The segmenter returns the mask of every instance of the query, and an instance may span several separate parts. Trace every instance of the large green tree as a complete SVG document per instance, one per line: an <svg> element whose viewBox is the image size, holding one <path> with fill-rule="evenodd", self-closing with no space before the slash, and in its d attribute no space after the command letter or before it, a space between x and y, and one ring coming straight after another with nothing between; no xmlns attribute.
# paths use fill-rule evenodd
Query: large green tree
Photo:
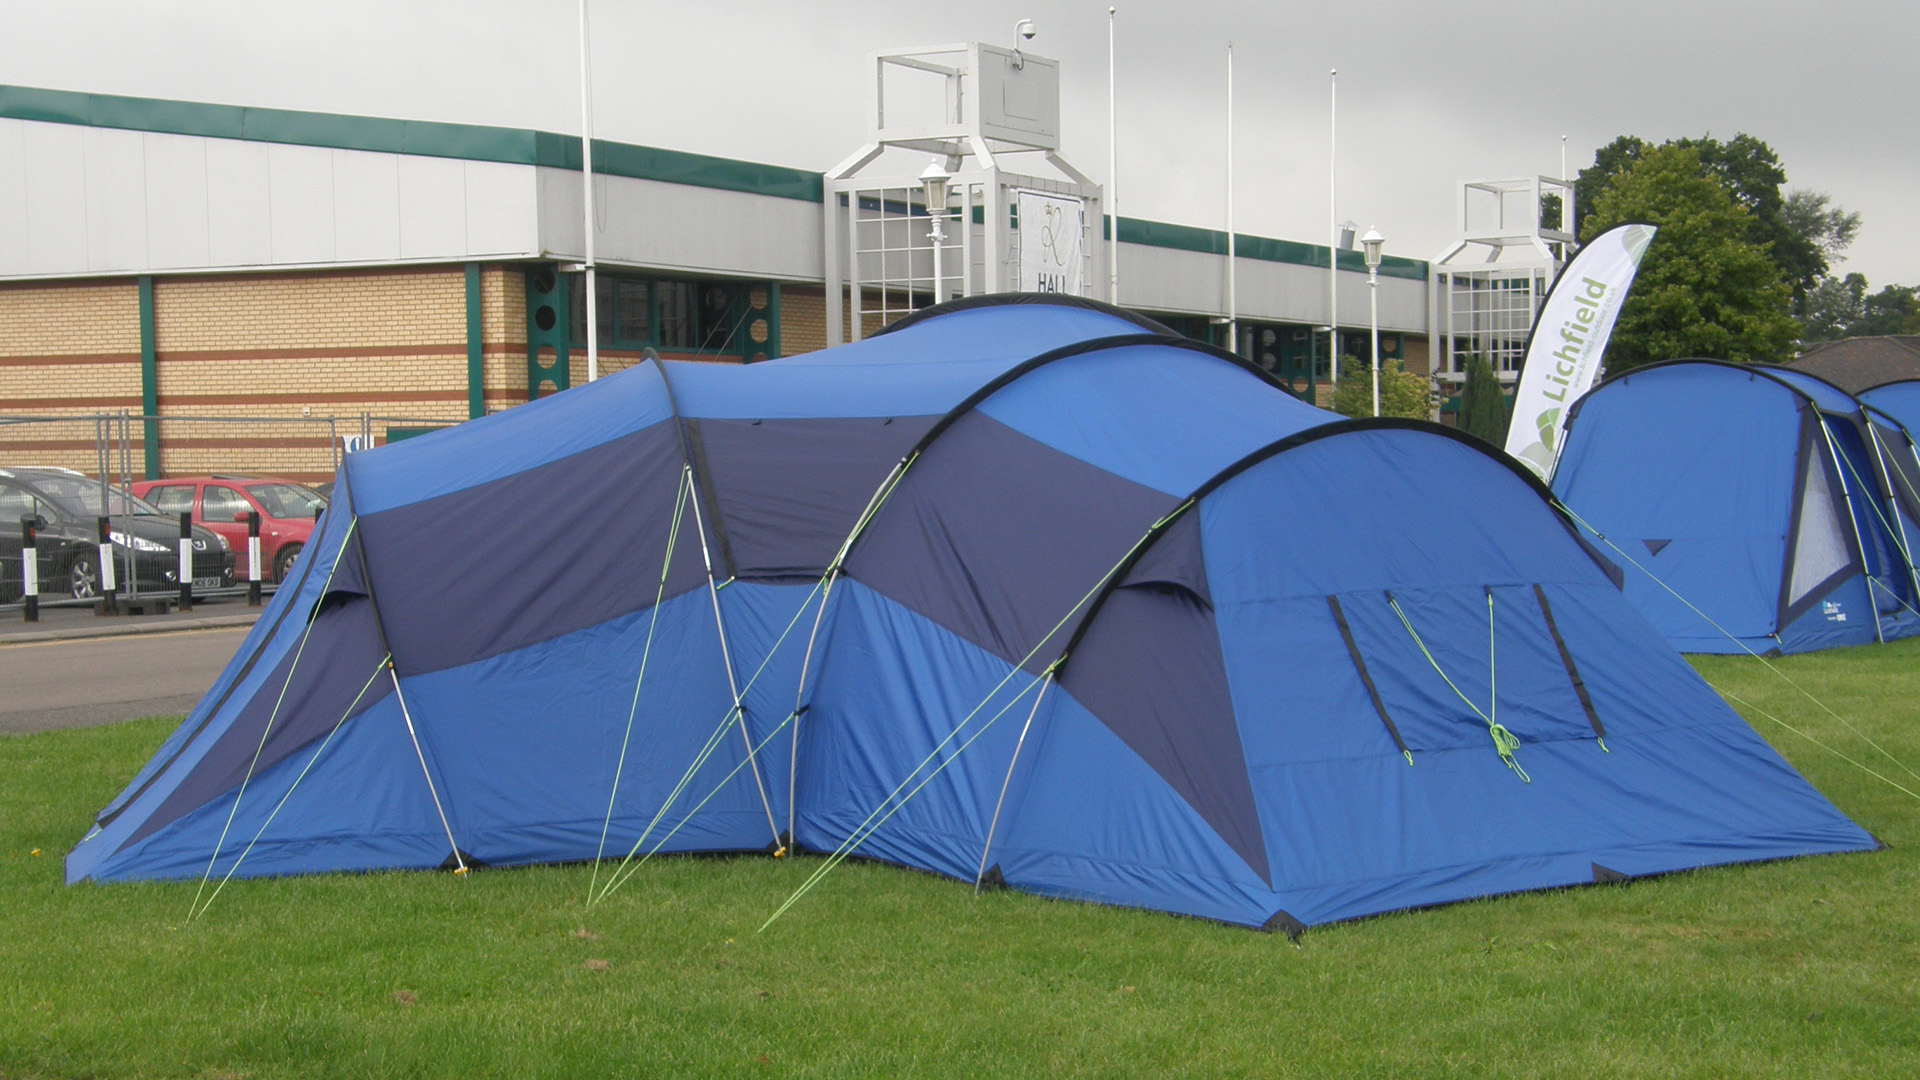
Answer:
<svg viewBox="0 0 1920 1080"><path fill-rule="evenodd" d="M1788 314L1791 291L1765 245L1752 240L1753 217L1692 146L1671 144L1643 149L1631 163L1611 177L1594 199L1581 234L1583 242L1618 224L1637 221L1653 224L1660 230L1646 255L1606 351L1609 372L1654 361L1695 356L1740 361L1780 362L1790 358L1799 327Z"/></svg>
<svg viewBox="0 0 1920 1080"><path fill-rule="evenodd" d="M1764 140L1742 133L1724 142L1709 136L1673 140L1662 145L1696 150L1702 167L1724 185L1735 202L1750 214L1744 233L1748 241L1764 247L1791 290L1796 304L1825 276L1858 231L1860 216L1833 205L1830 196L1816 191L1786 189L1787 175L1778 155ZM1657 147L1637 137L1626 135L1597 150L1594 165L1581 171L1576 179L1576 232L1586 236L1586 223L1607 183Z"/></svg>

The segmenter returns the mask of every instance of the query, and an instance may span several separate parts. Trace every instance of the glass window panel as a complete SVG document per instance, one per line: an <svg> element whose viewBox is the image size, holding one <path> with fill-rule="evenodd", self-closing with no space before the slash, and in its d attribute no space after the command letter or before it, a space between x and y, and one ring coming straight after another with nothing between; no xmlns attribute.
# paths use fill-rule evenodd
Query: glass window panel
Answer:
<svg viewBox="0 0 1920 1080"><path fill-rule="evenodd" d="M658 342L663 348L690 349L696 346L695 294L691 283L665 281L655 283L658 297Z"/></svg>
<svg viewBox="0 0 1920 1080"><path fill-rule="evenodd" d="M238 492L224 486L208 485L202 490L202 521L225 523L232 522L236 514L248 512L254 509Z"/></svg>
<svg viewBox="0 0 1920 1080"><path fill-rule="evenodd" d="M641 346L650 342L650 314L647 282L617 279L614 283L614 310L616 314L613 337L621 342Z"/></svg>

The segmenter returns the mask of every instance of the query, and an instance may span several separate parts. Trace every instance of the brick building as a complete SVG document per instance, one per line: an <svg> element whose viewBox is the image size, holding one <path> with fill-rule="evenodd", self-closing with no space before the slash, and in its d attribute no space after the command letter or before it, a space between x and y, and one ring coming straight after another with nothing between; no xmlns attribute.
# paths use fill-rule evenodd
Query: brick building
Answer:
<svg viewBox="0 0 1920 1080"><path fill-rule="evenodd" d="M579 140L545 132L116 97L0 86L0 464L55 464L152 476L234 469L324 479L344 438L391 439L508 407L586 380L581 262L584 245ZM651 348L664 357L740 363L818 349L847 334L827 332L821 173L598 140L594 146L600 373L621 370ZM1308 397L1326 396L1328 247L1243 235L1236 238L1240 349ZM1199 337L1224 331L1226 236L1218 231L1125 218L1118 223L1122 303ZM1381 272L1382 353L1424 373L1427 264L1389 257ZM1357 252L1338 252L1344 351L1365 350L1367 288Z"/></svg>

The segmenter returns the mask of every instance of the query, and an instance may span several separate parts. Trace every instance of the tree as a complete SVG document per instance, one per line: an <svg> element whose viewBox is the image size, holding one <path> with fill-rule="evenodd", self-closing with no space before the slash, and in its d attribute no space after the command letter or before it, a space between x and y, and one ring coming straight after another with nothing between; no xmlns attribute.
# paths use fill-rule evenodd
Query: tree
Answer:
<svg viewBox="0 0 1920 1080"><path fill-rule="evenodd" d="M1878 292L1865 298L1862 305L1862 318L1848 329L1848 336L1899 334L1920 334L1920 289L1913 286L1887 285Z"/></svg>
<svg viewBox="0 0 1920 1080"><path fill-rule="evenodd" d="M1478 437L1496 447L1505 447L1510 420L1506 398L1497 375L1486 357L1476 353L1468 357L1458 417L1458 426L1461 431Z"/></svg>
<svg viewBox="0 0 1920 1080"><path fill-rule="evenodd" d="M1380 365L1380 416L1413 419L1430 419L1432 407L1428 378L1405 371L1401 360L1387 358ZM1347 417L1372 417L1372 372L1365 360L1349 356L1342 360L1341 377L1335 388L1331 404L1334 411Z"/></svg>
<svg viewBox="0 0 1920 1080"><path fill-rule="evenodd" d="M1787 193L1783 211L1784 217L1792 232L1811 241L1829 267L1844 258L1844 252L1856 238L1861 222L1860 213L1846 211L1833 205L1829 195L1805 189L1796 189Z"/></svg>
<svg viewBox="0 0 1920 1080"><path fill-rule="evenodd" d="M1645 150L1598 193L1581 235L1584 242L1616 224L1641 221L1660 228L1620 314L1607 351L1607 368L1613 372L1657 360L1687 357L1709 357L1737 361L1781 362L1789 358L1800 327L1789 316L1790 288L1764 246L1751 240L1753 215L1735 200L1725 183L1705 166L1696 148L1670 144Z"/></svg>
<svg viewBox="0 0 1920 1080"><path fill-rule="evenodd" d="M1802 343L1838 340L1855 334L1855 327L1861 324L1865 315L1867 279L1859 273L1849 273L1842 280L1831 277L1822 278L1805 296L1797 307Z"/></svg>
<svg viewBox="0 0 1920 1080"><path fill-rule="evenodd" d="M1734 200L1751 215L1745 233L1749 242L1763 246L1789 286L1796 304L1828 271L1857 233L1860 216L1833 206L1829 195L1805 190L1783 191L1787 176L1778 156L1764 140L1742 133L1724 143L1709 136L1669 141L1662 146L1695 149L1703 167L1724 185ZM1576 232L1585 237L1587 220L1607 183L1656 147L1634 136L1621 136L1597 151L1594 165L1581 171L1576 181Z"/></svg>

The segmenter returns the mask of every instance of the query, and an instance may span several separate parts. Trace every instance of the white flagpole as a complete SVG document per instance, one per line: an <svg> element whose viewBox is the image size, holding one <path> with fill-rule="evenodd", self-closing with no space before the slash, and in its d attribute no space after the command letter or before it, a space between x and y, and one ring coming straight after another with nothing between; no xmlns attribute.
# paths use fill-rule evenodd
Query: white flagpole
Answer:
<svg viewBox="0 0 1920 1080"><path fill-rule="evenodd" d="M1229 330L1228 351L1238 353L1236 271L1237 252L1236 247L1233 190L1233 47L1230 41L1227 47L1226 170L1227 283L1227 322Z"/></svg>
<svg viewBox="0 0 1920 1080"><path fill-rule="evenodd" d="M594 381L598 376L597 295L594 245L595 215L592 151L591 81L588 12L588 0L580 0L579 7L583 185L584 223L585 310L588 382Z"/></svg>
<svg viewBox="0 0 1920 1080"><path fill-rule="evenodd" d="M1337 96L1337 69L1330 69L1329 154L1329 212L1330 216L1329 265L1329 345L1331 381L1337 389L1340 371L1339 335L1337 317L1337 255L1340 231L1337 204L1337 180L1335 170L1336 154Z"/></svg>
<svg viewBox="0 0 1920 1080"><path fill-rule="evenodd" d="M1117 150L1115 40L1115 8L1109 6L1109 72L1108 87L1109 125L1109 163L1107 187L1105 200L1108 220L1109 302L1118 305L1118 252L1119 248L1117 204Z"/></svg>

